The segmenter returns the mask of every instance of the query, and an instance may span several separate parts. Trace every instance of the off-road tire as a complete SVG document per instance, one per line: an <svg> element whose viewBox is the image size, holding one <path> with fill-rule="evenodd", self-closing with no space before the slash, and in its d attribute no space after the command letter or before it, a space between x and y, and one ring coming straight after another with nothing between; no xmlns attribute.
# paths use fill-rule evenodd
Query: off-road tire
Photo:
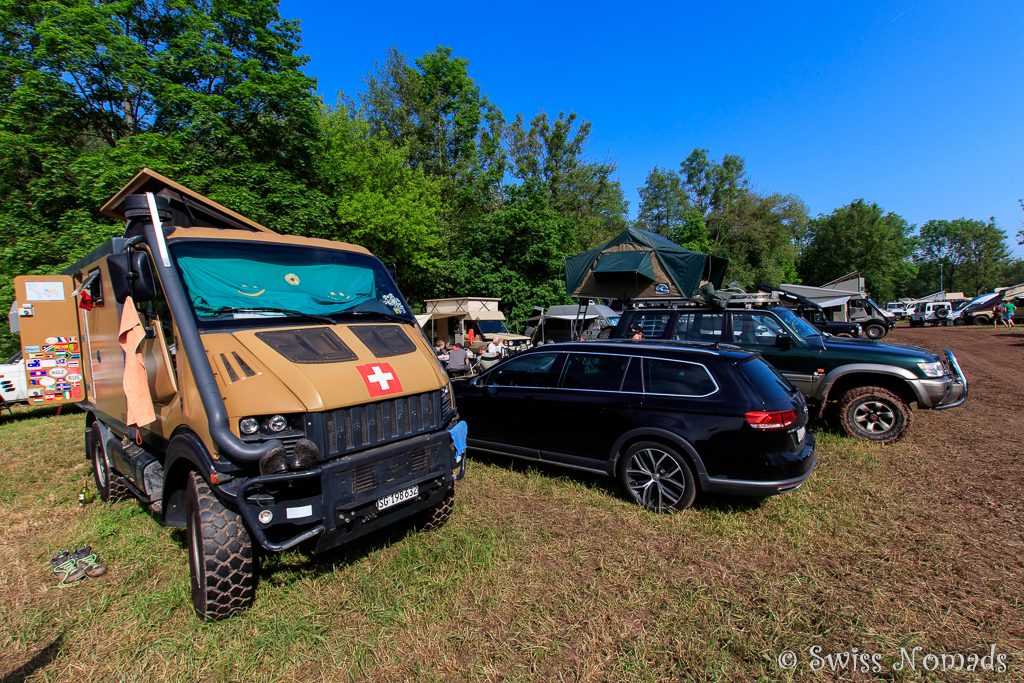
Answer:
<svg viewBox="0 0 1024 683"><path fill-rule="evenodd" d="M981 315L972 318L972 323L976 325L988 325L993 321L989 317Z"/></svg>
<svg viewBox="0 0 1024 683"><path fill-rule="evenodd" d="M200 475L193 471L189 478L186 502L186 536L189 555L191 594L194 609L200 620L209 622L226 618L249 607L253 602L256 584L254 551L252 541L240 515L224 507Z"/></svg>
<svg viewBox="0 0 1024 683"><path fill-rule="evenodd" d="M840 332L842 333L838 333L834 336L838 337L847 338L854 338L854 334L847 332Z"/></svg>
<svg viewBox="0 0 1024 683"><path fill-rule="evenodd" d="M880 339L885 336L886 331L885 327L879 324L873 323L865 326L864 329L865 336L870 339Z"/></svg>
<svg viewBox="0 0 1024 683"><path fill-rule="evenodd" d="M697 490L694 473L686 458L675 449L662 443L653 441L641 441L631 445L622 455L619 465L619 480L628 498L642 507L653 512L673 512L688 508L695 500Z"/></svg>
<svg viewBox="0 0 1024 683"><path fill-rule="evenodd" d="M441 528L448 521L452 514L454 509L455 484L453 482L444 497L438 504L422 513L417 524L418 528L425 531L435 530Z"/></svg>
<svg viewBox="0 0 1024 683"><path fill-rule="evenodd" d="M868 386L849 389L840 397L837 407L837 412L839 424L846 435L878 443L892 443L902 438L912 421L913 414L905 402L892 391L876 386Z"/></svg>
<svg viewBox="0 0 1024 683"><path fill-rule="evenodd" d="M954 326L963 326L965 323L964 319L961 317L957 317L953 322Z"/></svg>
<svg viewBox="0 0 1024 683"><path fill-rule="evenodd" d="M133 495L127 484L127 480L112 469L103 444L102 433L99 424L94 422L90 430L90 434L86 441L86 446L91 463L94 480L99 497L103 502L115 502L129 498Z"/></svg>

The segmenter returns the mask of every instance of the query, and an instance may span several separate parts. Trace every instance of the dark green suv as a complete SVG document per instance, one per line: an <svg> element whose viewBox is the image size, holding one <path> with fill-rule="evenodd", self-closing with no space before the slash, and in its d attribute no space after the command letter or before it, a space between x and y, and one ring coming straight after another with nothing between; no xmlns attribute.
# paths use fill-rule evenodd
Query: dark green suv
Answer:
<svg viewBox="0 0 1024 683"><path fill-rule="evenodd" d="M786 308L713 308L682 305L677 307L654 307L626 310L611 336L622 338L632 337L638 329L646 339L681 340L728 344L759 352L803 393L819 418L832 409L842 428L848 435L883 443L899 440L912 421L911 406L930 409L946 409L961 405L967 400L968 390L967 382L951 349L945 349L942 357L923 349L865 339L846 339L824 334Z"/></svg>

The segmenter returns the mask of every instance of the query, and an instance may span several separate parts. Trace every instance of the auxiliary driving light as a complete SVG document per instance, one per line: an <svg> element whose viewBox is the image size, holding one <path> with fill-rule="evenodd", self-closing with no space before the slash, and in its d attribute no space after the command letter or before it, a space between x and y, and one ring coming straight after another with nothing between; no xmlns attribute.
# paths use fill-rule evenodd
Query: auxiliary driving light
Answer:
<svg viewBox="0 0 1024 683"><path fill-rule="evenodd" d="M270 523L273 519L273 511L265 509L259 512L258 519L260 523L265 525Z"/></svg>
<svg viewBox="0 0 1024 683"><path fill-rule="evenodd" d="M270 432L277 433L282 431L287 428L288 424L287 419L282 415L274 415L267 420L267 427Z"/></svg>
<svg viewBox="0 0 1024 683"><path fill-rule="evenodd" d="M259 423L254 417L248 417L240 420L239 427L241 433L248 435L254 434L259 428Z"/></svg>

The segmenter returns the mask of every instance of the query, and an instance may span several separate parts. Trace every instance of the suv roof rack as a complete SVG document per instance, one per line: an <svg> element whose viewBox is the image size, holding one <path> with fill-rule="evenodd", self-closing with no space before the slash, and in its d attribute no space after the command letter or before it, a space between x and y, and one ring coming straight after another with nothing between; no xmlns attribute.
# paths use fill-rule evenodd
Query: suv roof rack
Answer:
<svg viewBox="0 0 1024 683"><path fill-rule="evenodd" d="M778 292L757 292L743 293L719 292L729 296L725 303L725 308L732 309L747 309L781 305L781 300ZM649 308L653 309L664 308L670 309L712 305L718 307L716 303L699 300L692 298L637 298L629 301L628 308Z"/></svg>

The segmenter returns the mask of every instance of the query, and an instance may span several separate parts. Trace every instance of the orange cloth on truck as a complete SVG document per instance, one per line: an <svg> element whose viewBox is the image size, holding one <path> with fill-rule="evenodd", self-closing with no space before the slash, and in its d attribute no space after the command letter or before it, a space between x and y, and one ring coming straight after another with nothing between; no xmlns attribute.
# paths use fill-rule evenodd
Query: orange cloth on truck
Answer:
<svg viewBox="0 0 1024 683"><path fill-rule="evenodd" d="M119 343L125 354L125 366L122 382L123 389L126 399L126 413L125 422L129 425L141 426L156 420L143 354L139 347L146 334L131 297L127 297L123 305L119 334Z"/></svg>

